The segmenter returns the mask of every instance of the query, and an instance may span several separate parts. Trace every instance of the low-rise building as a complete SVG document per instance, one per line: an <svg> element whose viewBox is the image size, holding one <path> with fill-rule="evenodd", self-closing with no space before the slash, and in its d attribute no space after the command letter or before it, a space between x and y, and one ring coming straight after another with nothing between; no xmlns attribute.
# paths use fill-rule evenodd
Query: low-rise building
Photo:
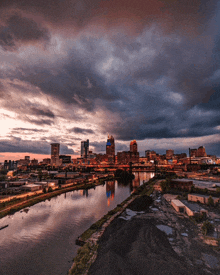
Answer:
<svg viewBox="0 0 220 275"><path fill-rule="evenodd" d="M188 201L184 200L182 202L185 206L185 210L188 216L195 216L197 214L205 214L206 216L208 215L208 211L204 209L199 205L195 203L189 203Z"/></svg>
<svg viewBox="0 0 220 275"><path fill-rule="evenodd" d="M180 179L172 179L170 183L170 187L175 189L190 190L193 185L193 181L192 180Z"/></svg>
<svg viewBox="0 0 220 275"><path fill-rule="evenodd" d="M171 199L171 204L175 210L179 213L185 213L185 206L181 201L177 199L173 199L172 201Z"/></svg>
<svg viewBox="0 0 220 275"><path fill-rule="evenodd" d="M188 215L189 216L194 216L199 214L208 215L208 211L202 208L202 207L195 203L190 203L184 200L180 201L181 200L173 199L175 200L171 200L171 204L178 213L184 213Z"/></svg>
<svg viewBox="0 0 220 275"><path fill-rule="evenodd" d="M210 196L198 194L188 194L188 201L198 202L198 201L203 204L208 204L208 200ZM214 197L212 197L214 204L215 204L219 203L220 199L220 198Z"/></svg>
<svg viewBox="0 0 220 275"><path fill-rule="evenodd" d="M20 187L22 189L20 190L29 191L36 191L42 189L42 186L37 184L26 184L28 185L24 185Z"/></svg>
<svg viewBox="0 0 220 275"><path fill-rule="evenodd" d="M164 194L163 197L167 202L172 203L170 202L178 197L178 195L170 194L169 194Z"/></svg>
<svg viewBox="0 0 220 275"><path fill-rule="evenodd" d="M9 181L8 186L11 187L18 187L26 184L27 183L27 179L26 181Z"/></svg>

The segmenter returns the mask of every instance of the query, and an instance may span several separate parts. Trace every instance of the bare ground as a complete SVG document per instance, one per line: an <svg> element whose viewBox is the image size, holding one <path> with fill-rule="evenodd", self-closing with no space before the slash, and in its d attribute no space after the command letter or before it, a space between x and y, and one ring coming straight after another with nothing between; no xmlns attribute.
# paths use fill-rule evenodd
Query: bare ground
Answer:
<svg viewBox="0 0 220 275"><path fill-rule="evenodd" d="M149 209L150 200L146 197L141 197L133 202L128 208L134 211L144 211L144 213L135 216L128 220L117 218L110 224L99 241L98 257L91 267L88 274L91 275L130 275L155 274L160 275L193 274L220 274L220 255L218 251L213 250L213 248L202 242L198 235L198 228L186 217L176 214L175 210L159 197L154 197L154 203ZM168 234L157 228L158 225L168 226L172 232Z"/></svg>

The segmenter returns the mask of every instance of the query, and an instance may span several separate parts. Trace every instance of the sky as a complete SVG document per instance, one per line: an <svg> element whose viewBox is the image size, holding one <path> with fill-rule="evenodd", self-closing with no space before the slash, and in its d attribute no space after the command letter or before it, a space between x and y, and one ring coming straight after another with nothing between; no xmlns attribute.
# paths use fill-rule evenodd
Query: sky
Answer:
<svg viewBox="0 0 220 275"><path fill-rule="evenodd" d="M80 142L89 138L91 151L98 153L105 153L105 146L108 134L115 136L116 151L129 150L130 141L136 138L140 155L144 155L144 150L154 150L163 155L167 149L173 149L175 153L188 152L188 148L197 148L204 145L208 154L220 156L220 1L185 0L51 0L0 0L0 160L22 158L25 154L41 159L50 155L50 144L58 141L61 145L61 154L67 154L76 157L80 154Z"/></svg>

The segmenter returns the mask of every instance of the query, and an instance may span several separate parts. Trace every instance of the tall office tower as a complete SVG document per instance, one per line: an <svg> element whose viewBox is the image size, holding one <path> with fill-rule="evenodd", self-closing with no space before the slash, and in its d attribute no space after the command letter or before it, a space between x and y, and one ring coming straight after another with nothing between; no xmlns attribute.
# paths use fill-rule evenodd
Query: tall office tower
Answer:
<svg viewBox="0 0 220 275"><path fill-rule="evenodd" d="M132 140L134 141L131 141L130 146L130 152L136 153L137 151L137 144L136 140Z"/></svg>
<svg viewBox="0 0 220 275"><path fill-rule="evenodd" d="M81 157L83 158L87 158L88 157L89 149L89 141L87 138L87 141L81 141Z"/></svg>
<svg viewBox="0 0 220 275"><path fill-rule="evenodd" d="M110 156L114 157L115 155L115 147L114 138L113 136L109 136L108 134L108 137L106 145L106 153L109 157Z"/></svg>
<svg viewBox="0 0 220 275"><path fill-rule="evenodd" d="M60 144L58 143L52 143L51 146L51 165L54 166L59 166L60 164L59 154L60 148Z"/></svg>

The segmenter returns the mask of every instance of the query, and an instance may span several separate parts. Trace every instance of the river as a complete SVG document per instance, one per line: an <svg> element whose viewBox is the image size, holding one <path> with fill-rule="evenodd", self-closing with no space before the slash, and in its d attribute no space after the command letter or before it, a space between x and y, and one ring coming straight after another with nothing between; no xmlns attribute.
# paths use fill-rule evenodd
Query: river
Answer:
<svg viewBox="0 0 220 275"><path fill-rule="evenodd" d="M128 197L133 189L149 179L155 175L152 173L141 172L136 174L132 186L120 186L117 181L107 182L103 186L98 186L94 189L73 191L66 193L37 204L14 214L0 219L0 227L7 225L9 226L0 231L0 274L9 275L66 275L70 267L79 247L75 245L76 238L80 235L94 223L109 211L116 207L120 203Z"/></svg>

